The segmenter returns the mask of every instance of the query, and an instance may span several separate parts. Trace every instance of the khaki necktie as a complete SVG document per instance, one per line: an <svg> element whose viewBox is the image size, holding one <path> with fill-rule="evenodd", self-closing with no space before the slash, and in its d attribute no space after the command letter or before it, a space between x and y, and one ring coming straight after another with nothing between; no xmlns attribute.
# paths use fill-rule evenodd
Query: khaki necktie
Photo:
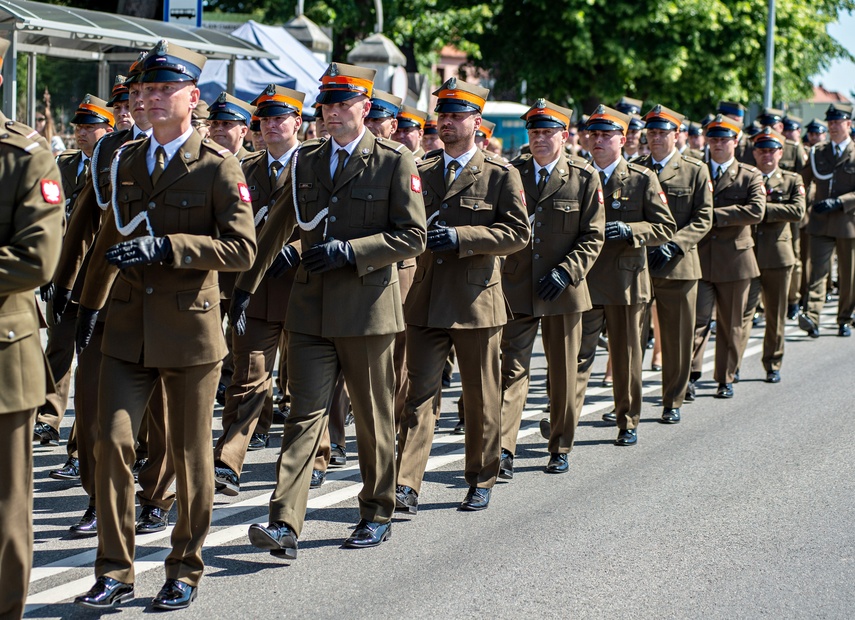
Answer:
<svg viewBox="0 0 855 620"><path fill-rule="evenodd" d="M654 163L653 165L653 169L656 173L658 176L663 168L663 166L659 163Z"/></svg>
<svg viewBox="0 0 855 620"><path fill-rule="evenodd" d="M546 168L541 168L538 173L540 178L539 178L537 186L539 194L542 194L547 182L549 174Z"/></svg>
<svg viewBox="0 0 855 620"><path fill-rule="evenodd" d="M78 185L85 181L89 173L90 169L90 165L91 159L88 158L83 161L83 165L82 169L80 173L76 178L76 182Z"/></svg>
<svg viewBox="0 0 855 620"><path fill-rule="evenodd" d="M602 171L599 171L599 176L601 181L601 185L603 189L605 188L607 181L607 179L605 171L600 170Z"/></svg>
<svg viewBox="0 0 855 620"><path fill-rule="evenodd" d="M453 160L448 164L447 168L445 180L446 186L446 190L450 189L456 177L456 172L460 166L459 162L457 160Z"/></svg>
<svg viewBox="0 0 855 620"><path fill-rule="evenodd" d="M334 181L339 178L339 176L344 169L348 155L347 150L343 148L339 148L337 152L338 160L337 165L333 179Z"/></svg>
<svg viewBox="0 0 855 620"><path fill-rule="evenodd" d="M834 148L834 153L835 159L840 157L841 153L841 148L839 145L835 145Z"/></svg>
<svg viewBox="0 0 855 620"><path fill-rule="evenodd" d="M714 179L715 183L717 184L723 175L723 171L724 173L723 167L719 166L716 171Z"/></svg>
<svg viewBox="0 0 855 620"><path fill-rule="evenodd" d="M278 184L279 172L282 167L282 163L278 160L274 160L270 165L269 176L271 188L276 189Z"/></svg>
<svg viewBox="0 0 855 620"><path fill-rule="evenodd" d="M152 183L154 187L166 168L166 156L165 149L161 146L157 146L155 153L155 165L151 175Z"/></svg>

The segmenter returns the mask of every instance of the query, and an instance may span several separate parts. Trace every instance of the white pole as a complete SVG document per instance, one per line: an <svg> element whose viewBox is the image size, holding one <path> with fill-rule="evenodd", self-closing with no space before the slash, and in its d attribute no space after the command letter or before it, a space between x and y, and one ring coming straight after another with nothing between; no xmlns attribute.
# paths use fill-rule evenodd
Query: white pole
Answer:
<svg viewBox="0 0 855 620"><path fill-rule="evenodd" d="M774 35L775 31L775 0L769 0L768 5L767 37L766 48L766 77L764 103L765 107L772 107L773 78L775 50Z"/></svg>

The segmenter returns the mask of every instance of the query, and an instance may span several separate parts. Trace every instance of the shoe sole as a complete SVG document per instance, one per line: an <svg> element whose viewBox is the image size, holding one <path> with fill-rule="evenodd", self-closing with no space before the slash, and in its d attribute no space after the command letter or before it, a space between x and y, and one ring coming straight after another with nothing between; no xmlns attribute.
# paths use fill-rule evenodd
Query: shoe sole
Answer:
<svg viewBox="0 0 855 620"><path fill-rule="evenodd" d="M97 535L97 528L90 531L80 531L72 529L69 529L69 536L73 538L89 538Z"/></svg>
<svg viewBox="0 0 855 620"><path fill-rule="evenodd" d="M331 459L329 465L333 467L343 467L347 465L347 458L343 459L334 460L336 459Z"/></svg>
<svg viewBox="0 0 855 620"><path fill-rule="evenodd" d="M400 502L396 496L395 508L395 512L406 513L414 515L418 513L418 504L414 505L415 506L411 505Z"/></svg>
<svg viewBox="0 0 855 620"><path fill-rule="evenodd" d="M551 469L547 466L544 471L548 474L561 474L566 473L569 471L569 467L564 469Z"/></svg>
<svg viewBox="0 0 855 620"><path fill-rule="evenodd" d="M162 532L166 530L169 524L164 524L166 525L158 526L155 528L151 528L141 529L137 526L135 529L136 534L140 535L144 535L149 534Z"/></svg>
<svg viewBox="0 0 855 620"><path fill-rule="evenodd" d="M297 555L297 548L289 547L283 547L265 531L261 528L255 528L251 527L248 531L248 535L251 545L259 549L270 551L271 555L278 557L290 559L296 559Z"/></svg>
<svg viewBox="0 0 855 620"><path fill-rule="evenodd" d="M717 393L714 398L723 399L729 399L733 398L733 394L728 394L730 395L725 394L721 394Z"/></svg>
<svg viewBox="0 0 855 620"><path fill-rule="evenodd" d="M232 483L228 482L221 478L215 477L215 490L218 492L231 497L237 496L239 493L239 486L240 485L236 486Z"/></svg>
<svg viewBox="0 0 855 620"><path fill-rule="evenodd" d="M465 435L465 428L459 428L455 427L451 433L453 435Z"/></svg>
<svg viewBox="0 0 855 620"><path fill-rule="evenodd" d="M481 506L476 507L471 505L461 505L457 510L463 511L472 512L485 510L489 506L489 502L487 505Z"/></svg>
<svg viewBox="0 0 855 620"><path fill-rule="evenodd" d="M389 539L391 536L391 531L389 528L384 534L379 541L370 544L358 543L354 541L345 540L342 546L345 548L357 549L366 548L370 548L378 546Z"/></svg>
<svg viewBox="0 0 855 620"><path fill-rule="evenodd" d="M151 605L153 609L168 610L176 610L188 608L192 602L196 600L197 596L197 591L195 591L191 594L190 599L187 603L183 603L179 605L168 604L159 602L155 599Z"/></svg>
<svg viewBox="0 0 855 620"><path fill-rule="evenodd" d="M678 419L675 420L673 419L660 418L660 423L665 424L674 425L672 424L677 424L681 421Z"/></svg>
<svg viewBox="0 0 855 620"><path fill-rule="evenodd" d="M500 471L498 475L498 478L506 480L512 480L514 476L514 475L513 471L503 470L500 469Z"/></svg>
<svg viewBox="0 0 855 620"><path fill-rule="evenodd" d="M49 478L56 480L71 481L79 481L81 476L70 476L51 471L49 474Z"/></svg>
<svg viewBox="0 0 855 620"><path fill-rule="evenodd" d="M539 423L539 428L542 438L549 440L551 435L551 422L547 419L541 419Z"/></svg>
<svg viewBox="0 0 855 620"><path fill-rule="evenodd" d="M130 601L134 599L134 593L130 592L119 596L108 604L97 604L75 600L76 605L93 609L100 609L100 610L113 608L123 603Z"/></svg>

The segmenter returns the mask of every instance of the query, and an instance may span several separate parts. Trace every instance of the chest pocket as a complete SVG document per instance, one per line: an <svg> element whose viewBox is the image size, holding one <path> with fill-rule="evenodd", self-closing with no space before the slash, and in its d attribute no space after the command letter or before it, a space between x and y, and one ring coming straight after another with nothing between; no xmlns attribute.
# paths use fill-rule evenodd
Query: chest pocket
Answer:
<svg viewBox="0 0 855 620"><path fill-rule="evenodd" d="M569 234L578 232L580 213L580 204L578 200L554 200L552 206L552 232Z"/></svg>
<svg viewBox="0 0 855 620"><path fill-rule="evenodd" d="M689 210L691 206L690 202L691 196L691 188L687 187L667 187L667 193L668 205L670 206L673 212L684 212Z"/></svg>
<svg viewBox="0 0 855 620"><path fill-rule="evenodd" d="M316 216L320 209L318 202L319 196L319 190L316 188L298 190L298 199L301 218L305 221L310 221Z"/></svg>
<svg viewBox="0 0 855 620"><path fill-rule="evenodd" d="M197 234L208 234L213 223L211 218L204 216L204 210L207 200L207 192L183 191L168 191L163 194L163 202L165 206L167 228L164 233L173 231Z"/></svg>
<svg viewBox="0 0 855 620"><path fill-rule="evenodd" d="M134 186L122 186L117 192L118 207L122 217L122 223L125 224L131 220L136 214L144 210L146 207L143 203L143 192L141 188Z"/></svg>
<svg viewBox="0 0 855 620"><path fill-rule="evenodd" d="M490 224L494 221L493 204L486 201L484 197L461 196L459 204L461 211L462 224L475 225L486 225Z"/></svg>
<svg viewBox="0 0 855 620"><path fill-rule="evenodd" d="M388 221L389 201L389 187L367 187L353 187L351 191L351 202L348 208L350 215L350 222L353 227L360 227L375 228L385 226Z"/></svg>

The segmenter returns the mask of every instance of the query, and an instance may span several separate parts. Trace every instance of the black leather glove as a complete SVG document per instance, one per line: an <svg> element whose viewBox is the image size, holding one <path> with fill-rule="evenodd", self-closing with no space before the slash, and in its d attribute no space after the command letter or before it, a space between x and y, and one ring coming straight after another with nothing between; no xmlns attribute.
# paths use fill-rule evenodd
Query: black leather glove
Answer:
<svg viewBox="0 0 855 620"><path fill-rule="evenodd" d="M60 324L63 315L66 310L71 299L72 293L70 290L60 287L56 287L55 290L53 300L52 317L54 321L54 324Z"/></svg>
<svg viewBox="0 0 855 620"><path fill-rule="evenodd" d="M550 273L540 279L536 292L537 296L546 301L551 301L557 298L567 287L570 283L570 277L564 269L558 268L553 268Z"/></svg>
<svg viewBox="0 0 855 620"><path fill-rule="evenodd" d="M98 315L98 311L87 308L81 305L78 311L75 334L76 350L78 356L89 344L96 325Z"/></svg>
<svg viewBox="0 0 855 620"><path fill-rule="evenodd" d="M146 236L136 238L116 244L106 251L106 257L108 262L122 269L133 266L161 262L171 262L173 255L171 243L167 237L160 237Z"/></svg>
<svg viewBox="0 0 855 620"><path fill-rule="evenodd" d="M244 336L246 328L246 310L249 305L251 297L250 293L236 287L233 291L229 312L230 323L235 333L239 336Z"/></svg>
<svg viewBox="0 0 855 620"><path fill-rule="evenodd" d="M47 283L39 288L39 294L42 301L46 303L52 299L54 295L55 290L55 286L52 281Z"/></svg>
<svg viewBox="0 0 855 620"><path fill-rule="evenodd" d="M306 270L312 273L322 273L344 267L349 264L355 264L355 259L352 249L348 243L341 241L329 241L322 244L318 244L303 253L301 257L302 263Z"/></svg>
<svg viewBox="0 0 855 620"><path fill-rule="evenodd" d="M298 265L300 261L300 257L296 247L289 245L285 245L275 258L265 275L269 277L277 278Z"/></svg>
<svg viewBox="0 0 855 620"><path fill-rule="evenodd" d="M435 252L442 252L451 251L459 247L459 242L457 232L454 227L437 226L427 232L427 248Z"/></svg>
<svg viewBox="0 0 855 620"><path fill-rule="evenodd" d="M814 213L819 214L827 213L838 210L842 210L843 206L843 201L839 198L826 198L828 199L821 200L814 203L812 209Z"/></svg>
<svg viewBox="0 0 855 620"><path fill-rule="evenodd" d="M611 240L615 239L622 240L632 240L632 232L631 227L626 223L621 221L607 222L605 228L605 240Z"/></svg>
<svg viewBox="0 0 855 620"><path fill-rule="evenodd" d="M648 264L651 270L659 270L663 268L674 258L682 252L677 244L673 240L662 245L651 249L648 254Z"/></svg>

